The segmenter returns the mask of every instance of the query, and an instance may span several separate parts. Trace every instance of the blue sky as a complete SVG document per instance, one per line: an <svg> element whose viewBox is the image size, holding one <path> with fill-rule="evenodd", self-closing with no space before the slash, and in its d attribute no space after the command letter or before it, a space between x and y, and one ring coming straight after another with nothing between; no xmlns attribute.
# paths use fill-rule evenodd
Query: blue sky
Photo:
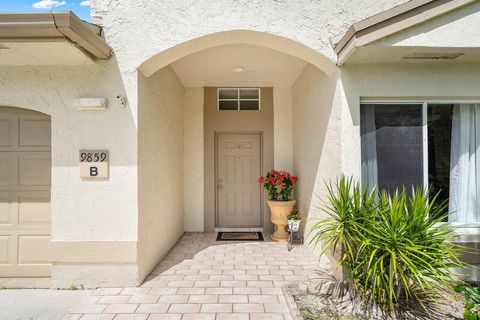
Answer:
<svg viewBox="0 0 480 320"><path fill-rule="evenodd" d="M81 18L88 21L90 20L90 8L89 1L79 0L0 0L0 12L43 12L48 11L72 11Z"/></svg>

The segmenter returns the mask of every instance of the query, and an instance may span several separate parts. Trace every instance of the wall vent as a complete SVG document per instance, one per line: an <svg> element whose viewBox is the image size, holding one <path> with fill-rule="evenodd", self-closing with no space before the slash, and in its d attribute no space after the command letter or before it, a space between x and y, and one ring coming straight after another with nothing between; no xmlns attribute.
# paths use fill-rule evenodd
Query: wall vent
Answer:
<svg viewBox="0 0 480 320"><path fill-rule="evenodd" d="M413 52L403 57L402 59L409 60L453 60L465 54L462 53L435 53L417 52Z"/></svg>

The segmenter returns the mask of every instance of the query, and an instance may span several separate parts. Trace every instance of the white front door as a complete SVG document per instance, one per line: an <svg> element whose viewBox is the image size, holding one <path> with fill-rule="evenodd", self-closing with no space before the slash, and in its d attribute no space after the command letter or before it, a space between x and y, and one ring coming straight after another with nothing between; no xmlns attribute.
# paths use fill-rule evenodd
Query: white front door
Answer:
<svg viewBox="0 0 480 320"><path fill-rule="evenodd" d="M216 162L216 189L217 216L216 227L262 227L262 217L261 188L257 180L261 174L261 134L252 133L236 133L234 134L218 134L216 144L217 157Z"/></svg>

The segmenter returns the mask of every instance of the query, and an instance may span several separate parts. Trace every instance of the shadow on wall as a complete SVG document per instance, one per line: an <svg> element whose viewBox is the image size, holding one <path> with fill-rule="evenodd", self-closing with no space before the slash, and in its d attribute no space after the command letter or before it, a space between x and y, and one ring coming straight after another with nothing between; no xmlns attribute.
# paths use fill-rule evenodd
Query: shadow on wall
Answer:
<svg viewBox="0 0 480 320"><path fill-rule="evenodd" d="M126 95L116 58L106 60L99 60L87 65L75 66L0 66L0 106L8 106L38 111L51 116L52 159L51 190L51 238L65 246L86 245L92 241L100 241L113 248L118 248L117 243L137 241L137 188L136 177L137 149L135 116L130 108L122 108L116 104L116 95ZM53 263L52 272L52 287L66 287L81 277L84 283L96 278L97 264L104 264L106 269L110 267L108 257L97 255L94 262L88 265L83 261L84 255L69 254L77 250L71 246L66 250L57 250L55 246L51 253ZM79 153L80 149L108 149L110 153L110 178L106 181L82 181L79 175ZM109 104L107 110L99 112L78 111L73 103L76 98L97 97L107 98ZM82 275L78 271L77 265L82 265ZM64 273L58 270L59 265L63 270L70 270Z"/></svg>
<svg viewBox="0 0 480 320"><path fill-rule="evenodd" d="M292 98L294 149L294 162L295 172L300 178L296 191L299 209L307 220L317 216L310 216L318 203L318 198L324 195L324 184L332 179L335 179L340 172L340 153L330 154L339 148L340 117L339 112L334 112L333 105L336 88L336 78L326 76L323 72L308 64L292 88Z"/></svg>
<svg viewBox="0 0 480 320"><path fill-rule="evenodd" d="M138 167L139 183L138 252L139 276L141 282L170 249L184 232L183 163L183 110L184 88L171 67L167 66L147 78L139 71L138 76L138 147L139 163Z"/></svg>
<svg viewBox="0 0 480 320"><path fill-rule="evenodd" d="M19 108L41 112L51 117L53 158L51 167L78 167L78 146L85 146L96 148L102 148L109 147L111 153L116 155L110 157L110 165L117 166L125 166L136 165L136 142L134 138L136 134L136 128L133 112L129 108L123 109L117 104L117 95L125 95L125 90L115 56L108 60L97 60L94 64L78 66L1 66L0 86L4 89L0 91L0 106ZM90 98L92 97L105 97L108 102L108 110L99 112L78 111L73 103L76 98ZM112 144L112 138L117 142Z"/></svg>
<svg viewBox="0 0 480 320"><path fill-rule="evenodd" d="M322 215L319 206L325 195L325 182L334 181L341 173L341 145L340 141L341 127L341 112L335 101L338 76L334 75L328 76L318 69L311 65L307 65L292 88L293 138L294 170L299 177L299 182L296 189L297 206L304 216L306 223L302 223L302 230L305 234L306 243L309 244L308 230L313 221ZM331 255L328 260L335 265L336 261Z"/></svg>

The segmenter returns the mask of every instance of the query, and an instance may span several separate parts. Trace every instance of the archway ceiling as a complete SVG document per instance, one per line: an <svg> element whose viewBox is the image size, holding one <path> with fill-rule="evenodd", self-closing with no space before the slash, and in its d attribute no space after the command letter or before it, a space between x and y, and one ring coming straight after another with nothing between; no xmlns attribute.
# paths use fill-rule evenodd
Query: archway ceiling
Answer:
<svg viewBox="0 0 480 320"><path fill-rule="evenodd" d="M295 81L307 63L302 60L272 49L248 44L234 44L210 48L192 54L176 61L171 64L175 72L184 86L188 87L211 86L223 86L232 87L239 86L244 87L253 86L290 87ZM234 66L242 66L246 71L238 73L233 71Z"/></svg>

